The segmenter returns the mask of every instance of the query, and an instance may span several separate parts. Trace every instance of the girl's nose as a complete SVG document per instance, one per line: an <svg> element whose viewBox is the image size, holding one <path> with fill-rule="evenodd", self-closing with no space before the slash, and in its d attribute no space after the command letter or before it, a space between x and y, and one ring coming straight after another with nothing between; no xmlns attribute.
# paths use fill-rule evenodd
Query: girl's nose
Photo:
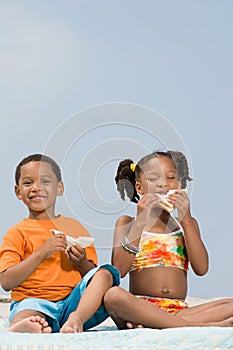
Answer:
<svg viewBox="0 0 233 350"><path fill-rule="evenodd" d="M159 187L162 188L167 188L167 183L165 178L161 178L158 184Z"/></svg>

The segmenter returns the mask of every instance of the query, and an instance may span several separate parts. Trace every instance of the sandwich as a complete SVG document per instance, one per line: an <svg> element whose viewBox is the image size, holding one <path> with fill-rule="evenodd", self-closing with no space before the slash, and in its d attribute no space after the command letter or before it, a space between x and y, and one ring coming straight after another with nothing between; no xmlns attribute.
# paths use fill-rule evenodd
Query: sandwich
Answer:
<svg viewBox="0 0 233 350"><path fill-rule="evenodd" d="M160 198L161 198L159 202L158 201L158 206L163 209L170 213L175 210L175 206L169 202L168 201L168 196L175 193L177 191L175 190L170 190L165 194L159 194ZM187 190L186 189L182 189L183 192L184 190L187 194Z"/></svg>
<svg viewBox="0 0 233 350"><path fill-rule="evenodd" d="M173 211L174 211L175 207L174 205L169 202L168 203L167 197L168 199L168 195L174 193L175 191L173 190L171 190L166 193L168 194L159 194L160 199L158 203L158 206L163 209L170 213ZM172 191L172 193L170 192Z"/></svg>
<svg viewBox="0 0 233 350"><path fill-rule="evenodd" d="M68 235L66 235L67 249L69 249L73 244L77 244L81 246L83 248L87 247L94 243L95 239L95 238L87 236L80 236L77 238L72 237ZM53 229L50 231L54 234L64 234L63 232Z"/></svg>

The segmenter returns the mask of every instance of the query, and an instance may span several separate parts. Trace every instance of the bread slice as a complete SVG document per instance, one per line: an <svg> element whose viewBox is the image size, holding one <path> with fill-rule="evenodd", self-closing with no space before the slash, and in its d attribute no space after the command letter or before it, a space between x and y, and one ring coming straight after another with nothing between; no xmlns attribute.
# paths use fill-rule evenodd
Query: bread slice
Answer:
<svg viewBox="0 0 233 350"><path fill-rule="evenodd" d="M167 200L169 195L173 194L177 191L175 190L170 190L166 193L168 194L163 195L161 194L159 195L161 198L158 204L159 206L160 207L170 213L175 210L175 206L173 205ZM187 193L187 189L183 189L181 190Z"/></svg>
<svg viewBox="0 0 233 350"><path fill-rule="evenodd" d="M77 238L71 237L73 236L66 235L67 249L71 247L72 245L77 243L79 245L83 248L87 247L94 243L95 239L95 238L87 236L80 236ZM50 231L54 234L63 234L63 232L53 229Z"/></svg>
<svg viewBox="0 0 233 350"><path fill-rule="evenodd" d="M170 213L175 210L175 206L171 204L171 203L167 201L167 197L169 192L165 195L159 195L161 199L160 200L158 203L158 206L163 209Z"/></svg>

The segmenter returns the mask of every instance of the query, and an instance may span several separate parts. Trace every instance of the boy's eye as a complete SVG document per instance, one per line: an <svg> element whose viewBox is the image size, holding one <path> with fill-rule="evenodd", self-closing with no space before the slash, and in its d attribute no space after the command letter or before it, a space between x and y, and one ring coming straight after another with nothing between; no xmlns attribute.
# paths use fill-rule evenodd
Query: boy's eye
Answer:
<svg viewBox="0 0 233 350"><path fill-rule="evenodd" d="M27 185L31 185L32 182L30 181L26 181L22 184Z"/></svg>

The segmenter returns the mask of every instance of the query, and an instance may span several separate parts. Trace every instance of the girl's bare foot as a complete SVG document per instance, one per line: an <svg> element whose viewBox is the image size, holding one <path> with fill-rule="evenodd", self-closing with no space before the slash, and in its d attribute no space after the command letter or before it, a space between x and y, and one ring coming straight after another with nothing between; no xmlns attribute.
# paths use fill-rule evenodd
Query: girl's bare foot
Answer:
<svg viewBox="0 0 233 350"><path fill-rule="evenodd" d="M7 331L10 332L33 333L51 333L52 330L50 326L48 326L48 322L43 318L39 316L31 316L21 320L18 322L13 324L9 327Z"/></svg>
<svg viewBox="0 0 233 350"><path fill-rule="evenodd" d="M143 328L144 328L143 325L139 324L136 324L132 322L127 321L129 322L126 322L126 326L128 329Z"/></svg>
<svg viewBox="0 0 233 350"><path fill-rule="evenodd" d="M68 319L64 324L62 328L60 329L60 333L70 333L83 332L83 323L79 317L79 316L73 313L73 314L71 313Z"/></svg>
<svg viewBox="0 0 233 350"><path fill-rule="evenodd" d="M233 327L233 317L229 317L228 319L218 322L217 322L216 326L227 327Z"/></svg>

